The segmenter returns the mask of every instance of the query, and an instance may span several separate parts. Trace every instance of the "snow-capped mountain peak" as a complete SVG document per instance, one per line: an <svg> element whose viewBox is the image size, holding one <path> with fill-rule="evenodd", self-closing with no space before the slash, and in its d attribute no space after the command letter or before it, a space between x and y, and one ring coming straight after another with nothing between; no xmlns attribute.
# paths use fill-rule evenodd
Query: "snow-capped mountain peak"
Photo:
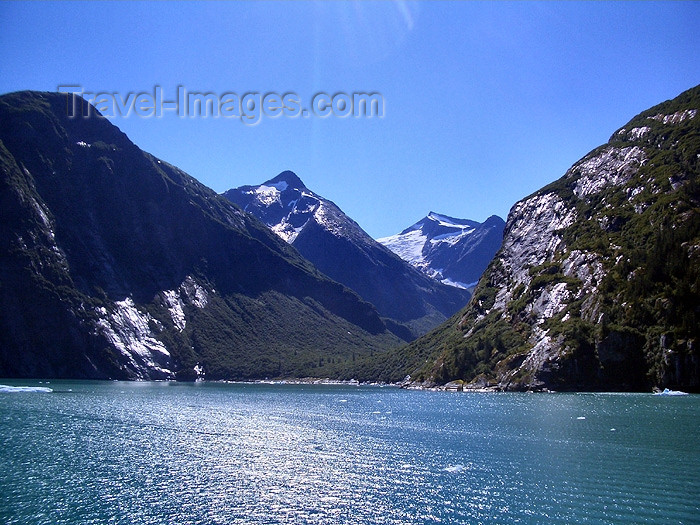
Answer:
<svg viewBox="0 0 700 525"><path fill-rule="evenodd" d="M477 222L465 219L459 219L436 213L431 211L426 218L431 221L437 222L441 226L452 228L460 228L471 227L478 224Z"/></svg>
<svg viewBox="0 0 700 525"><path fill-rule="evenodd" d="M266 184L277 187L281 192L289 188L300 190L308 190L302 181L293 171L287 170L281 173L269 181Z"/></svg>
<svg viewBox="0 0 700 525"><path fill-rule="evenodd" d="M287 170L258 186L245 186L225 192L224 196L241 206L244 210L252 213L257 216L280 237L291 244L306 226L311 218L321 213L323 206L323 199L308 189L301 180L294 172Z"/></svg>
<svg viewBox="0 0 700 525"><path fill-rule="evenodd" d="M466 219L459 219L431 211L428 215L400 233L377 240L418 269L445 284L469 289L474 285L500 246L503 234L504 222L500 217L492 216L483 223Z"/></svg>
<svg viewBox="0 0 700 525"><path fill-rule="evenodd" d="M323 273L346 286L374 305L381 314L394 322L395 333L406 340L423 333L451 315L469 300L470 293L435 282L376 241L334 203L309 190L293 172L286 171L258 186L245 186L227 191L224 196L254 215L280 237L293 246ZM444 218L441 222L448 222L450 218ZM418 229L414 235L422 235Z"/></svg>
<svg viewBox="0 0 700 525"><path fill-rule="evenodd" d="M442 235L448 233L459 233L469 229L473 229L481 224L472 220L455 218L440 214L431 211L428 215L408 228L402 231L400 235L416 229L420 229L432 238L438 235Z"/></svg>

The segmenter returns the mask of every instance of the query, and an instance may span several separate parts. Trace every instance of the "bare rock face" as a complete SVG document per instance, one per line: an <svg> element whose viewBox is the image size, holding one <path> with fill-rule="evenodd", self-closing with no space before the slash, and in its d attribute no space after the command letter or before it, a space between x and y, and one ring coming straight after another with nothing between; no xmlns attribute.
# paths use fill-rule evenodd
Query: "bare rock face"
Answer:
<svg viewBox="0 0 700 525"><path fill-rule="evenodd" d="M434 356L427 365L413 370L413 378L443 382L462 378L476 387L488 384L503 390L578 390L587 389L642 390L665 386L700 391L700 247L700 86L643 113L612 135L611 140L573 165L562 178L514 205L508 216L502 247L487 269L467 307L445 325L414 344L413 351Z"/></svg>
<svg viewBox="0 0 700 525"><path fill-rule="evenodd" d="M390 333L374 307L342 285L327 278L256 219L177 168L142 151L96 110L88 117L68 118L66 94L21 92L0 96L0 377L50 377L148 379L242 379L343 374L356 358L381 352L401 342Z"/></svg>

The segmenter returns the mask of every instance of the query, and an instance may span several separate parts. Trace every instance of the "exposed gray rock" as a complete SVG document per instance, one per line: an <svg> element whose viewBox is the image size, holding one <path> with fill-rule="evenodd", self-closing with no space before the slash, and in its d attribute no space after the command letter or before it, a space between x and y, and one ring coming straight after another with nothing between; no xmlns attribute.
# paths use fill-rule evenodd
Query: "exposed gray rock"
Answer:
<svg viewBox="0 0 700 525"><path fill-rule="evenodd" d="M700 193L697 189L700 182L700 119L700 86L643 113L612 135L609 143L597 148L572 166L563 177L513 206L507 219L503 244L476 289L472 300L458 318L411 346L418 355L432 354L434 361L411 374L418 381L450 382L460 378L479 387L496 384L500 390L649 389L653 386L674 386L686 390L700 390L697 346L700 339L700 292L697 288L700 270Z"/></svg>

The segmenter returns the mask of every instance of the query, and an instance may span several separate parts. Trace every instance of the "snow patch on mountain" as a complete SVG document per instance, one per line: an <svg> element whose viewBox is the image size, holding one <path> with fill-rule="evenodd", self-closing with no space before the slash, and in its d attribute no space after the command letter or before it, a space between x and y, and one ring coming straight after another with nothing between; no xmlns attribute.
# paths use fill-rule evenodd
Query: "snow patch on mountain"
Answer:
<svg viewBox="0 0 700 525"><path fill-rule="evenodd" d="M325 228L332 233L337 236L340 234L334 226L335 226L332 214L329 213L326 207L320 202L313 213L313 217L316 222Z"/></svg>
<svg viewBox="0 0 700 525"><path fill-rule="evenodd" d="M378 239L380 243L427 275L447 285L468 289L473 286L500 245L504 223L501 219L494 217L482 223L465 219L458 219L430 211L426 217L398 234Z"/></svg>
<svg viewBox="0 0 700 525"><path fill-rule="evenodd" d="M474 281L450 275L437 276L451 279L450 288L428 278L386 247L372 238L334 203L308 189L293 172L286 171L259 186L244 186L226 191L224 196L258 218L283 240L292 245L323 273L359 294L366 301L373 304L382 315L397 321L406 328L398 328L406 341L409 333L413 336L420 335L444 317L449 317L469 300L470 293L455 288L465 288L462 283ZM421 259L421 246L429 240L424 235L422 243L403 244L412 252L403 254L414 259ZM431 221L449 228L455 221L443 215ZM420 237L422 232L412 234Z"/></svg>
<svg viewBox="0 0 700 525"><path fill-rule="evenodd" d="M378 239L376 240L385 246L395 253L400 257L406 261L417 267L424 263L423 249L427 241L427 236L423 234L420 229L405 233Z"/></svg>
<svg viewBox="0 0 700 525"><path fill-rule="evenodd" d="M270 229L282 239L289 244L292 244L301 231L302 231L308 222L308 220L301 225L303 226L295 227L290 224L285 220L277 224L270 226Z"/></svg>
<svg viewBox="0 0 700 525"><path fill-rule="evenodd" d="M275 202L280 202L280 191L277 187L273 186L269 186L261 185L253 191L257 196L257 201L265 205L269 205Z"/></svg>
<svg viewBox="0 0 700 525"><path fill-rule="evenodd" d="M269 183L269 186L274 188L281 192L286 190L288 187L288 183L285 181L280 181L273 183Z"/></svg>
<svg viewBox="0 0 700 525"><path fill-rule="evenodd" d="M451 286L467 290L471 290L477 286L478 281L470 283L464 283L460 282L447 278L437 279L442 283Z"/></svg>
<svg viewBox="0 0 700 525"><path fill-rule="evenodd" d="M183 331L186 326L186 318L184 310L184 306L189 305L199 308L203 308L208 304L209 298L209 293L190 276L187 276L183 282L177 289L171 290L166 290L160 293L160 301L168 310L174 325L179 332Z"/></svg>
<svg viewBox="0 0 700 525"><path fill-rule="evenodd" d="M435 221L441 226L444 226L450 228L454 227L459 228L467 225L473 221L463 220L457 219L436 213L431 211L426 218L430 220Z"/></svg>
<svg viewBox="0 0 700 525"><path fill-rule="evenodd" d="M156 336L165 329L162 323L153 317L150 313L140 310L131 297L121 301L117 301L110 307L99 307L94 310L100 318L94 324L96 334L105 337L113 347L119 351L123 358L122 366L132 372L137 379L173 379L171 355L164 343ZM186 306L193 306L200 309L206 307L209 301L210 293L188 275L177 289L161 291L156 297L158 303L167 309L175 328L179 331L183 331L187 325Z"/></svg>
<svg viewBox="0 0 700 525"><path fill-rule="evenodd" d="M172 379L174 375L171 369L171 356L164 343L156 339L153 330L162 330L162 325L149 314L138 309L131 298L127 298L122 301L115 301L113 309L109 311L104 307L97 308L96 313L101 316L96 322L95 326L97 333L105 337L122 355L126 361L125 366L134 372L139 379Z"/></svg>
<svg viewBox="0 0 700 525"><path fill-rule="evenodd" d="M186 325L186 320L183 308L183 304L178 293L174 290L162 291L162 300L165 306L167 307L174 325L179 332L183 331Z"/></svg>
<svg viewBox="0 0 700 525"><path fill-rule="evenodd" d="M447 233L433 237L430 241L431 244L437 244L441 242L446 242L450 244L454 244L460 241L464 236L469 235L475 231L475 228L468 228L462 230L458 232Z"/></svg>

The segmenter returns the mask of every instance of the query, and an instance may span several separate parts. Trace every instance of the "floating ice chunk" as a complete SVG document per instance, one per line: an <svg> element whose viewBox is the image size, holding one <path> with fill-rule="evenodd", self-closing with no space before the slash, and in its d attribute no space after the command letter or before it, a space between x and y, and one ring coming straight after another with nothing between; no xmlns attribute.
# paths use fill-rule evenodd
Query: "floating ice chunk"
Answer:
<svg viewBox="0 0 700 525"><path fill-rule="evenodd" d="M29 392L50 393L54 391L51 388L45 387L16 386L0 385L0 393L6 393Z"/></svg>
<svg viewBox="0 0 700 525"><path fill-rule="evenodd" d="M669 396L681 396L688 395L688 393L686 392L680 391L676 391L665 388L663 391L654 393L654 395Z"/></svg>

